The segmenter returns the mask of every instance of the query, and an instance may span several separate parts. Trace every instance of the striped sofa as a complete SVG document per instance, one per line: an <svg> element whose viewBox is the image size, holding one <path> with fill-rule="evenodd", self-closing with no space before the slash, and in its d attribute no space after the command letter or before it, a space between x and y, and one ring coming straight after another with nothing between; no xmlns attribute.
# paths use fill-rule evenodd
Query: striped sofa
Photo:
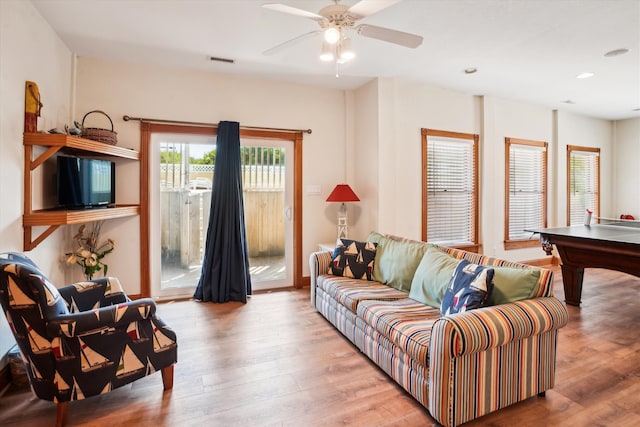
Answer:
<svg viewBox="0 0 640 427"><path fill-rule="evenodd" d="M569 321L566 306L552 295L553 279L552 271L454 249L387 236L378 241L378 254L385 243L431 246L458 260L466 259L475 264L516 269L535 269L540 273L530 296L524 299L446 316L440 315L440 309L410 298L406 289L392 287L380 281L369 281L327 274L333 257L331 252L315 252L310 255L311 283L311 302L323 316L375 363L425 407L438 422L446 426L455 426L536 395L541 395L554 386L557 331ZM374 274L379 261L377 253Z"/></svg>

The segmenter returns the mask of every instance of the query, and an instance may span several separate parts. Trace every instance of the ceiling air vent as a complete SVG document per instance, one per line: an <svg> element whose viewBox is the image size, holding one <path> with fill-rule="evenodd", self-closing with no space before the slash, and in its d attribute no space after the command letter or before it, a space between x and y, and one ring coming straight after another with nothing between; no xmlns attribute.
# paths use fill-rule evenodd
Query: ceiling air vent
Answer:
<svg viewBox="0 0 640 427"><path fill-rule="evenodd" d="M218 57L212 56L208 57L211 61L215 61L219 62L228 63L232 64L235 63L235 60L231 59Z"/></svg>

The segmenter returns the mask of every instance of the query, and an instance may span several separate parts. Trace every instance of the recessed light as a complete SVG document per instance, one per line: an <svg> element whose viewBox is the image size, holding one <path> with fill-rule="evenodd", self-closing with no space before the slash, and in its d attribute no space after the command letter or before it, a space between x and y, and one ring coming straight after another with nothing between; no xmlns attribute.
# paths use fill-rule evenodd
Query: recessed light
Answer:
<svg viewBox="0 0 640 427"><path fill-rule="evenodd" d="M636 108L631 111L635 112L640 112L640 107L638 108Z"/></svg>
<svg viewBox="0 0 640 427"><path fill-rule="evenodd" d="M604 54L605 57L612 57L621 55L625 54L629 52L629 49L625 48L620 48L618 49L612 50Z"/></svg>
<svg viewBox="0 0 640 427"><path fill-rule="evenodd" d="M464 73L467 74L473 74L477 72L478 71L477 68L475 68L471 67L473 68L468 68L464 69Z"/></svg>
<svg viewBox="0 0 640 427"><path fill-rule="evenodd" d="M584 72L580 74L575 77L579 79L584 79L593 77L595 74L592 72Z"/></svg>
<svg viewBox="0 0 640 427"><path fill-rule="evenodd" d="M572 100L569 99L567 100L562 101L562 103L566 104L570 104L572 105L576 103Z"/></svg>

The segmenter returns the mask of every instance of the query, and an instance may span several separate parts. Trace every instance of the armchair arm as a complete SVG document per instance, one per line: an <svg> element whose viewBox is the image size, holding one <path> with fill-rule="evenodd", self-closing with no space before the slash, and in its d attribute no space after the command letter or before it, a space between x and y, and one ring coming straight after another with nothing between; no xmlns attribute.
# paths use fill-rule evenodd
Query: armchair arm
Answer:
<svg viewBox="0 0 640 427"><path fill-rule="evenodd" d="M563 327L568 323L568 313L564 304L555 297L539 297L495 306L491 306L443 317L437 320L433 326L432 332L431 349L448 348L452 357L457 357L483 351L531 336L540 334Z"/></svg>
<svg viewBox="0 0 640 427"><path fill-rule="evenodd" d="M332 253L328 251L320 251L311 253L309 260L310 274L310 294L311 304L315 307L315 290L317 281L317 277L322 274L326 274L328 270L331 263L331 259Z"/></svg>
<svg viewBox="0 0 640 427"><path fill-rule="evenodd" d="M130 302L104 307L94 310L77 313L72 313L58 316L52 319L47 322L47 330L50 336L61 336L72 337L97 332L108 329L125 328L132 322L151 318L156 313L156 306L154 301L150 298L146 298Z"/></svg>

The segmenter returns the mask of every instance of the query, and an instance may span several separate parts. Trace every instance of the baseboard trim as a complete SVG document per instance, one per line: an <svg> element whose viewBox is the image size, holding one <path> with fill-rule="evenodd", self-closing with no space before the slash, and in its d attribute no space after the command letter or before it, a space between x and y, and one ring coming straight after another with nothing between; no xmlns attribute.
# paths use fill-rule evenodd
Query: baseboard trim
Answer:
<svg viewBox="0 0 640 427"><path fill-rule="evenodd" d="M550 256L544 258L522 261L521 263L537 267L544 267L555 266L559 265L559 260L554 256Z"/></svg>

